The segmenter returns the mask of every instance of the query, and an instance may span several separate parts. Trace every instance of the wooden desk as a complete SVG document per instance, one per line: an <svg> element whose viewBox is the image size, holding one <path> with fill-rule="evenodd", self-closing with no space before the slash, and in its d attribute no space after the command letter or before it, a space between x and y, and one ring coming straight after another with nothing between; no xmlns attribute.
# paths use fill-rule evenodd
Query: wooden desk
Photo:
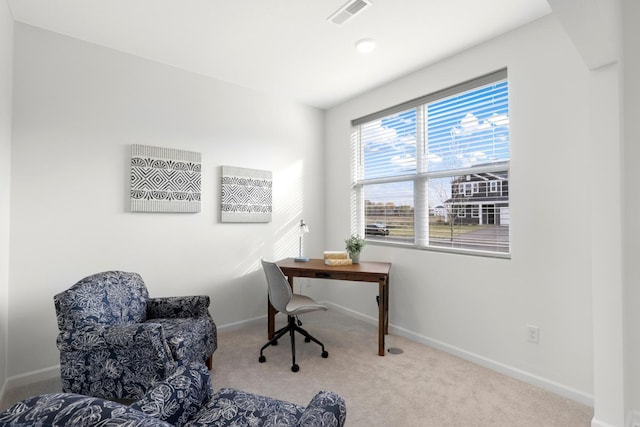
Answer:
<svg viewBox="0 0 640 427"><path fill-rule="evenodd" d="M378 356L385 356L385 336L388 332L389 316L389 275L391 264L382 262L361 262L356 264L341 266L326 266L323 259L311 259L307 262L295 262L293 258L287 258L276 263L287 277L292 289L294 277L312 278L369 282L378 283L378 309L379 313L378 332ZM268 300L268 335L269 339L273 338L275 330L275 315L277 311Z"/></svg>

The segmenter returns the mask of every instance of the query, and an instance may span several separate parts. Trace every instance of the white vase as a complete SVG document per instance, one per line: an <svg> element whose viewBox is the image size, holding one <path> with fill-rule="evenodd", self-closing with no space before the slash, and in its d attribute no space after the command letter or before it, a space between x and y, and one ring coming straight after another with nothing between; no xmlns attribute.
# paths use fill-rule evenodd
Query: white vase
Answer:
<svg viewBox="0 0 640 427"><path fill-rule="evenodd" d="M359 260L360 252L349 252L349 256L351 259L353 264L355 264L359 263Z"/></svg>

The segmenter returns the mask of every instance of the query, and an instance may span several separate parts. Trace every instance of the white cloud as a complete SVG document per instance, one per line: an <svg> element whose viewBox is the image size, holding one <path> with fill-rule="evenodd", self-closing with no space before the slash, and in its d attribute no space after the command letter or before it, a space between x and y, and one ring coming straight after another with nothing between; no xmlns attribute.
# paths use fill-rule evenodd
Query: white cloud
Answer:
<svg viewBox="0 0 640 427"><path fill-rule="evenodd" d="M407 154L395 156L391 157L391 163L404 169L414 169L416 166L416 160L414 156Z"/></svg>
<svg viewBox="0 0 640 427"><path fill-rule="evenodd" d="M505 126L509 124L509 117L503 113L499 115L495 113L490 117L485 120L481 121L472 113L468 113L460 120L459 125L453 127L451 132L454 137L458 135L468 134L480 131L488 130L495 126Z"/></svg>
<svg viewBox="0 0 640 427"><path fill-rule="evenodd" d="M509 118L507 115L503 114L497 115L499 114L495 113L486 120L490 122L494 125L497 126L504 126L509 124Z"/></svg>

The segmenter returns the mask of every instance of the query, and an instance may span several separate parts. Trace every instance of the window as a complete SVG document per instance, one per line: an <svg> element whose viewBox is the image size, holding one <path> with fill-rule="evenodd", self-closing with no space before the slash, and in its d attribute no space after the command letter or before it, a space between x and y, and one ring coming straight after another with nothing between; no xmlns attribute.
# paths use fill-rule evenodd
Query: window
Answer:
<svg viewBox="0 0 640 427"><path fill-rule="evenodd" d="M510 252L510 223L508 186L510 161L509 108L507 73L505 69L352 121L352 146L353 154L352 175L352 231L362 234L368 225L376 224L384 227L388 233L367 233L367 240L413 247L505 256Z"/></svg>
<svg viewBox="0 0 640 427"><path fill-rule="evenodd" d="M469 182L464 184L460 184L459 188L459 192L464 194L466 196L470 196L474 194L478 193L479 183L477 182ZM469 179L469 175L468 178L466 179Z"/></svg>
<svg viewBox="0 0 640 427"><path fill-rule="evenodd" d="M490 190L488 190L492 193L500 193L501 191L501 185L500 181L490 181Z"/></svg>

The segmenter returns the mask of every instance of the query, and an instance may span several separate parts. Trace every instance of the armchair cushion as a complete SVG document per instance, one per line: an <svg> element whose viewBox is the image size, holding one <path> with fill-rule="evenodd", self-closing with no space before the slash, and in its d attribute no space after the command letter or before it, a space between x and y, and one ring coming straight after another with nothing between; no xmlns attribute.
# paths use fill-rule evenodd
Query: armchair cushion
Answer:
<svg viewBox="0 0 640 427"><path fill-rule="evenodd" d="M132 404L131 407L153 417L170 423L178 427L182 426L201 409L213 394L209 372L203 364L193 363L186 366L180 366L172 376L159 383L140 400Z"/></svg>
<svg viewBox="0 0 640 427"><path fill-rule="evenodd" d="M225 425L274 426L295 426L304 411L304 407L296 404L229 388L224 388L217 391L213 397L201 411L188 422L188 427L197 426Z"/></svg>
<svg viewBox="0 0 640 427"><path fill-rule="evenodd" d="M150 298L147 302L147 322L161 324L173 356L177 360L184 360L204 362L206 358L216 350L217 342L217 330L208 310L210 303L209 297L204 295L156 298Z"/></svg>
<svg viewBox="0 0 640 427"><path fill-rule="evenodd" d="M150 320L146 323L152 323L160 325L164 331L169 347L174 359L181 360L204 362L208 355L212 354L216 348L216 330L211 318L188 318L154 319Z"/></svg>

